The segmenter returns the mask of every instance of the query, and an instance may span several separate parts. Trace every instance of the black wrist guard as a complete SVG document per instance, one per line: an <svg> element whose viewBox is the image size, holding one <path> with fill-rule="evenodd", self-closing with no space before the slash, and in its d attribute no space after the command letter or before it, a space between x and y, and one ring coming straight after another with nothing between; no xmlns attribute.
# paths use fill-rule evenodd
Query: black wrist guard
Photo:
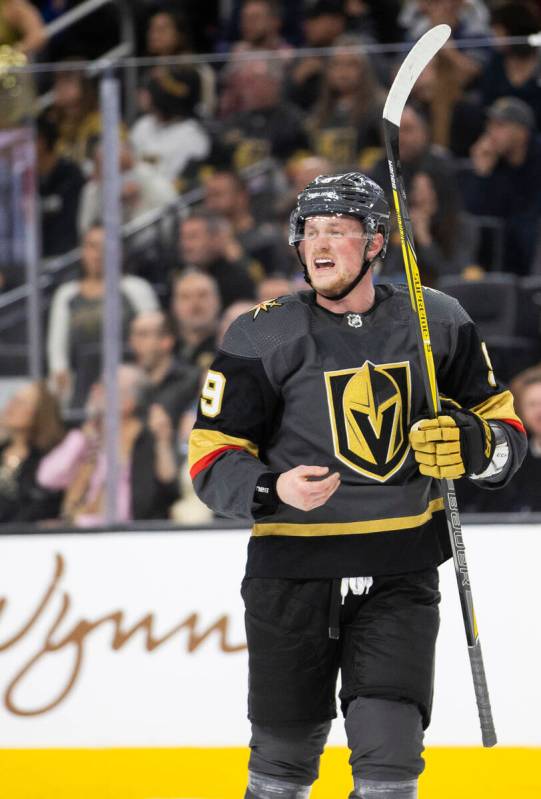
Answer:
<svg viewBox="0 0 541 799"><path fill-rule="evenodd" d="M265 507L266 510L274 510L279 503L279 498L276 489L276 484L280 473L265 472L259 476L255 487L253 501Z"/></svg>
<svg viewBox="0 0 541 799"><path fill-rule="evenodd" d="M443 402L441 413L452 417L460 431L460 437L461 455L467 475L474 475L483 473L488 467L492 459L496 443L493 431L488 423L479 415L467 409L451 407Z"/></svg>

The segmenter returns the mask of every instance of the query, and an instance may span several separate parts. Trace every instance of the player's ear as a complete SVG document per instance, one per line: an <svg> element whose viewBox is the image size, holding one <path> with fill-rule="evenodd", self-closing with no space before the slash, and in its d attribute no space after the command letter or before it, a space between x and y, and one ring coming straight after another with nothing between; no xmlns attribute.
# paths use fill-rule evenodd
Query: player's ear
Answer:
<svg viewBox="0 0 541 799"><path fill-rule="evenodd" d="M369 244L366 255L368 261L372 261L378 254L381 250L383 246L384 242L384 238L382 234L378 232L373 235Z"/></svg>

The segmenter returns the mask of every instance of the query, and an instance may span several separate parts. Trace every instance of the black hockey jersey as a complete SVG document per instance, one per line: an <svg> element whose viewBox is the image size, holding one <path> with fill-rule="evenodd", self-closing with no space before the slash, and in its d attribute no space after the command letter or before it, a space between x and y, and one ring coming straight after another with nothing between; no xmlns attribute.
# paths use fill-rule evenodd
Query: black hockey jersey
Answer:
<svg viewBox="0 0 541 799"><path fill-rule="evenodd" d="M200 399L198 417L190 439L190 470L198 496L213 510L224 516L251 518L253 522L246 575L291 578L312 578L401 573L437 565L451 556L439 482L420 475L407 437L413 420L428 415L416 337L415 323L406 286L378 285L374 306L366 313L335 314L320 307L312 290L263 303L233 323L207 376ZM521 462L525 446L524 429L514 410L512 395L496 382L485 346L472 321L456 300L432 289L424 290L440 393L502 427L514 460L505 483ZM272 513L253 501L255 486L264 471L281 473L302 464L324 466L341 474L341 485L324 506L305 513L281 502Z"/></svg>

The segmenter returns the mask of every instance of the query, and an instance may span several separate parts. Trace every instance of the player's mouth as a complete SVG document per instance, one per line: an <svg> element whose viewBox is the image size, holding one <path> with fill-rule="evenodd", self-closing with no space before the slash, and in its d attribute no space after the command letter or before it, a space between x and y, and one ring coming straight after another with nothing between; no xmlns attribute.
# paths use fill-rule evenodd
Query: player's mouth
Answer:
<svg viewBox="0 0 541 799"><path fill-rule="evenodd" d="M333 259L321 257L317 257L319 258L314 259L314 265L317 271L321 271L332 270L335 266L335 262Z"/></svg>

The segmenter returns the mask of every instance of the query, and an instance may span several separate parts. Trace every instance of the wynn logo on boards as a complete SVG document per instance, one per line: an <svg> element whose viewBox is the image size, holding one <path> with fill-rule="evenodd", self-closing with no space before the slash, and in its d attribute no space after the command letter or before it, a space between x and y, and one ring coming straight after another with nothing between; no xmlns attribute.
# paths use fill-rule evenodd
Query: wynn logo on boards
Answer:
<svg viewBox="0 0 541 799"><path fill-rule="evenodd" d="M19 628L7 638L3 638L2 621L8 606L8 599L0 596L0 655L16 648L18 644L32 642L30 657L24 660L14 675L8 675L3 695L4 706L12 715L25 717L42 715L56 708L70 695L80 678L83 666L88 670L88 657L91 651L93 633L104 628L111 630L110 649L114 652L120 650L136 635L140 633L145 651L150 654L175 637L187 633L183 640L186 655L193 654L212 636L222 654L232 654L246 649L245 642L231 643L229 639L230 616L223 614L202 630L198 613L192 612L160 636L156 634L157 621L153 612L147 613L134 624L127 626L124 610L114 610L95 619L82 618L71 620L69 613L73 611L74 599L61 585L66 568L64 557L56 553L53 577L46 583L36 607L29 617L21 620ZM46 662L49 667L57 654L66 651L72 653L69 666L54 683L51 694L32 706L25 703L25 687L34 698L36 685L31 684L38 668ZM5 668L0 673L5 677Z"/></svg>

